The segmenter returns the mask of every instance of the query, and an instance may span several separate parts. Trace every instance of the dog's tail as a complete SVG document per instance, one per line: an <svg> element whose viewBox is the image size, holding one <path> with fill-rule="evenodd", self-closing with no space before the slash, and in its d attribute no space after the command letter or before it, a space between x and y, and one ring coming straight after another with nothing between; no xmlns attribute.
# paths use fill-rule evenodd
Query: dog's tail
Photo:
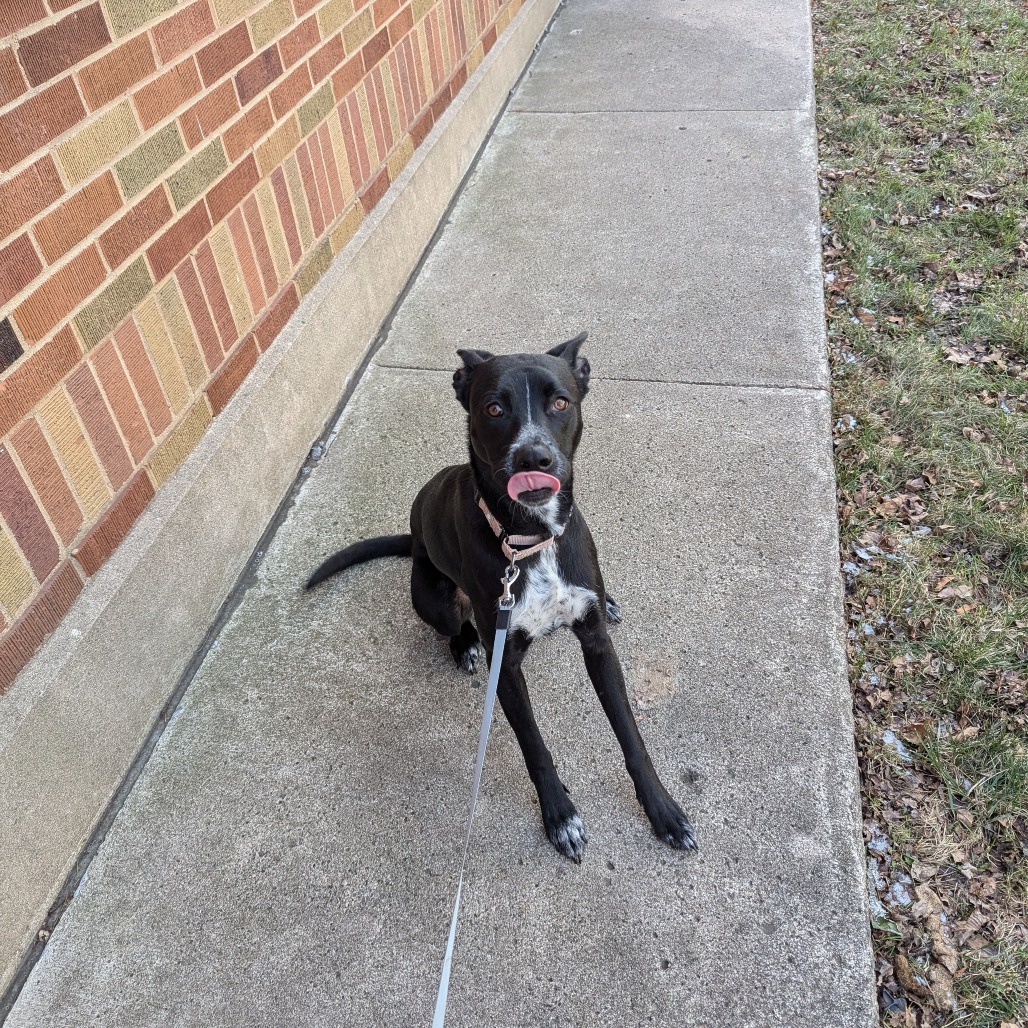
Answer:
<svg viewBox="0 0 1028 1028"><path fill-rule="evenodd" d="M412 536L408 534L379 537L359 542L345 548L332 555L319 566L308 579L305 588L309 590L329 577L352 566L374 559L389 556L412 556Z"/></svg>

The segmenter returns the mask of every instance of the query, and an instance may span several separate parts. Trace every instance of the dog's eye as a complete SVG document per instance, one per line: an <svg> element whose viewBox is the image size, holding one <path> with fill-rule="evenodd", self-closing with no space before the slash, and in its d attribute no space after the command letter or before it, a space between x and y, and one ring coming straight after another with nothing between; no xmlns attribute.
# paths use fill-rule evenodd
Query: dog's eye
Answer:
<svg viewBox="0 0 1028 1028"><path fill-rule="evenodd" d="M567 398L559 396L552 402L553 409L560 412L565 410L569 407L569 402Z"/></svg>
<svg viewBox="0 0 1028 1028"><path fill-rule="evenodd" d="M494 418L501 417L504 413L504 409L496 402L490 404L485 408L488 415Z"/></svg>

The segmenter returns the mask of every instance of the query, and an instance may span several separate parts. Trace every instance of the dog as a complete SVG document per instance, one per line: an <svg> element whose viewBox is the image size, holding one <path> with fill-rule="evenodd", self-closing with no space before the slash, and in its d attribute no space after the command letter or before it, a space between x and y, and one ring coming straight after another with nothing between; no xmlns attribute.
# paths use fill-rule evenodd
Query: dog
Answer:
<svg viewBox="0 0 1028 1028"><path fill-rule="evenodd" d="M411 593L414 610L430 626L447 638L457 665L473 674L484 656L491 657L502 576L511 562L502 550L517 545L534 550L518 563L521 573L512 590L515 596L496 694L516 736L539 799L543 823L549 840L562 856L580 863L588 840L582 820L558 774L535 720L521 664L533 640L569 626L580 642L588 674L619 743L638 798L657 836L672 847L694 851L697 842L689 819L657 776L629 705L623 672L607 631L607 621L620 622L620 607L606 592L593 539L573 498L573 459L583 431L581 404L589 388L590 364L580 353L586 332L541 354L496 355L480 349L457 350L463 364L452 377L456 396L467 412L469 463L444 468L422 488L411 507L410 533L361 541L331 556L309 577L307 589L352 565L383 556L412 556Z"/></svg>

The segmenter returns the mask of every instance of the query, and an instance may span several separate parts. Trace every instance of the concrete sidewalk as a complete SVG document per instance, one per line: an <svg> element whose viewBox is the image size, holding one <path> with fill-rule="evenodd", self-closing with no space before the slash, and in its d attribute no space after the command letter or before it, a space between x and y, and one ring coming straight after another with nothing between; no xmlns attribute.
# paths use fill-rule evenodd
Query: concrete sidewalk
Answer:
<svg viewBox="0 0 1028 1028"><path fill-rule="evenodd" d="M7 1020L7 1026L402 1026L430 1024L461 846L485 675L469 680L410 609L406 561L369 564L305 596L300 583L326 553L362 536L405 530L410 499L436 467L464 458L463 415L449 385L457 346L540 351L586 328L593 375L575 494L594 531L609 584L626 614L614 637L656 767L690 813L702 847L698 857L668 850L651 835L569 632L537 644L525 665L541 727L591 835L582 866L566 863L548 845L518 746L501 715L494 725L464 896L447 1025L864 1028L877 1024L841 619L821 288L808 20L803 0L746 6L724 0L568 0L343 415L338 434L270 547L253 584L192 684Z"/></svg>

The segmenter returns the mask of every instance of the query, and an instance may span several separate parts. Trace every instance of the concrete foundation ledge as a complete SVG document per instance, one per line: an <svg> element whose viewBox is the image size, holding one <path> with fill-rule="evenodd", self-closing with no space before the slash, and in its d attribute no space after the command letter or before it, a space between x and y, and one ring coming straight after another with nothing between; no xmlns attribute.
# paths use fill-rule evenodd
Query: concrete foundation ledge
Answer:
<svg viewBox="0 0 1028 1028"><path fill-rule="evenodd" d="M2 1019L75 881L74 869L117 806L117 797L268 524L410 276L494 120L558 6L558 0L528 0L390 189L189 457L158 494L110 561L89 581L69 614L0 702L0 989L7 990L0 1006Z"/></svg>

